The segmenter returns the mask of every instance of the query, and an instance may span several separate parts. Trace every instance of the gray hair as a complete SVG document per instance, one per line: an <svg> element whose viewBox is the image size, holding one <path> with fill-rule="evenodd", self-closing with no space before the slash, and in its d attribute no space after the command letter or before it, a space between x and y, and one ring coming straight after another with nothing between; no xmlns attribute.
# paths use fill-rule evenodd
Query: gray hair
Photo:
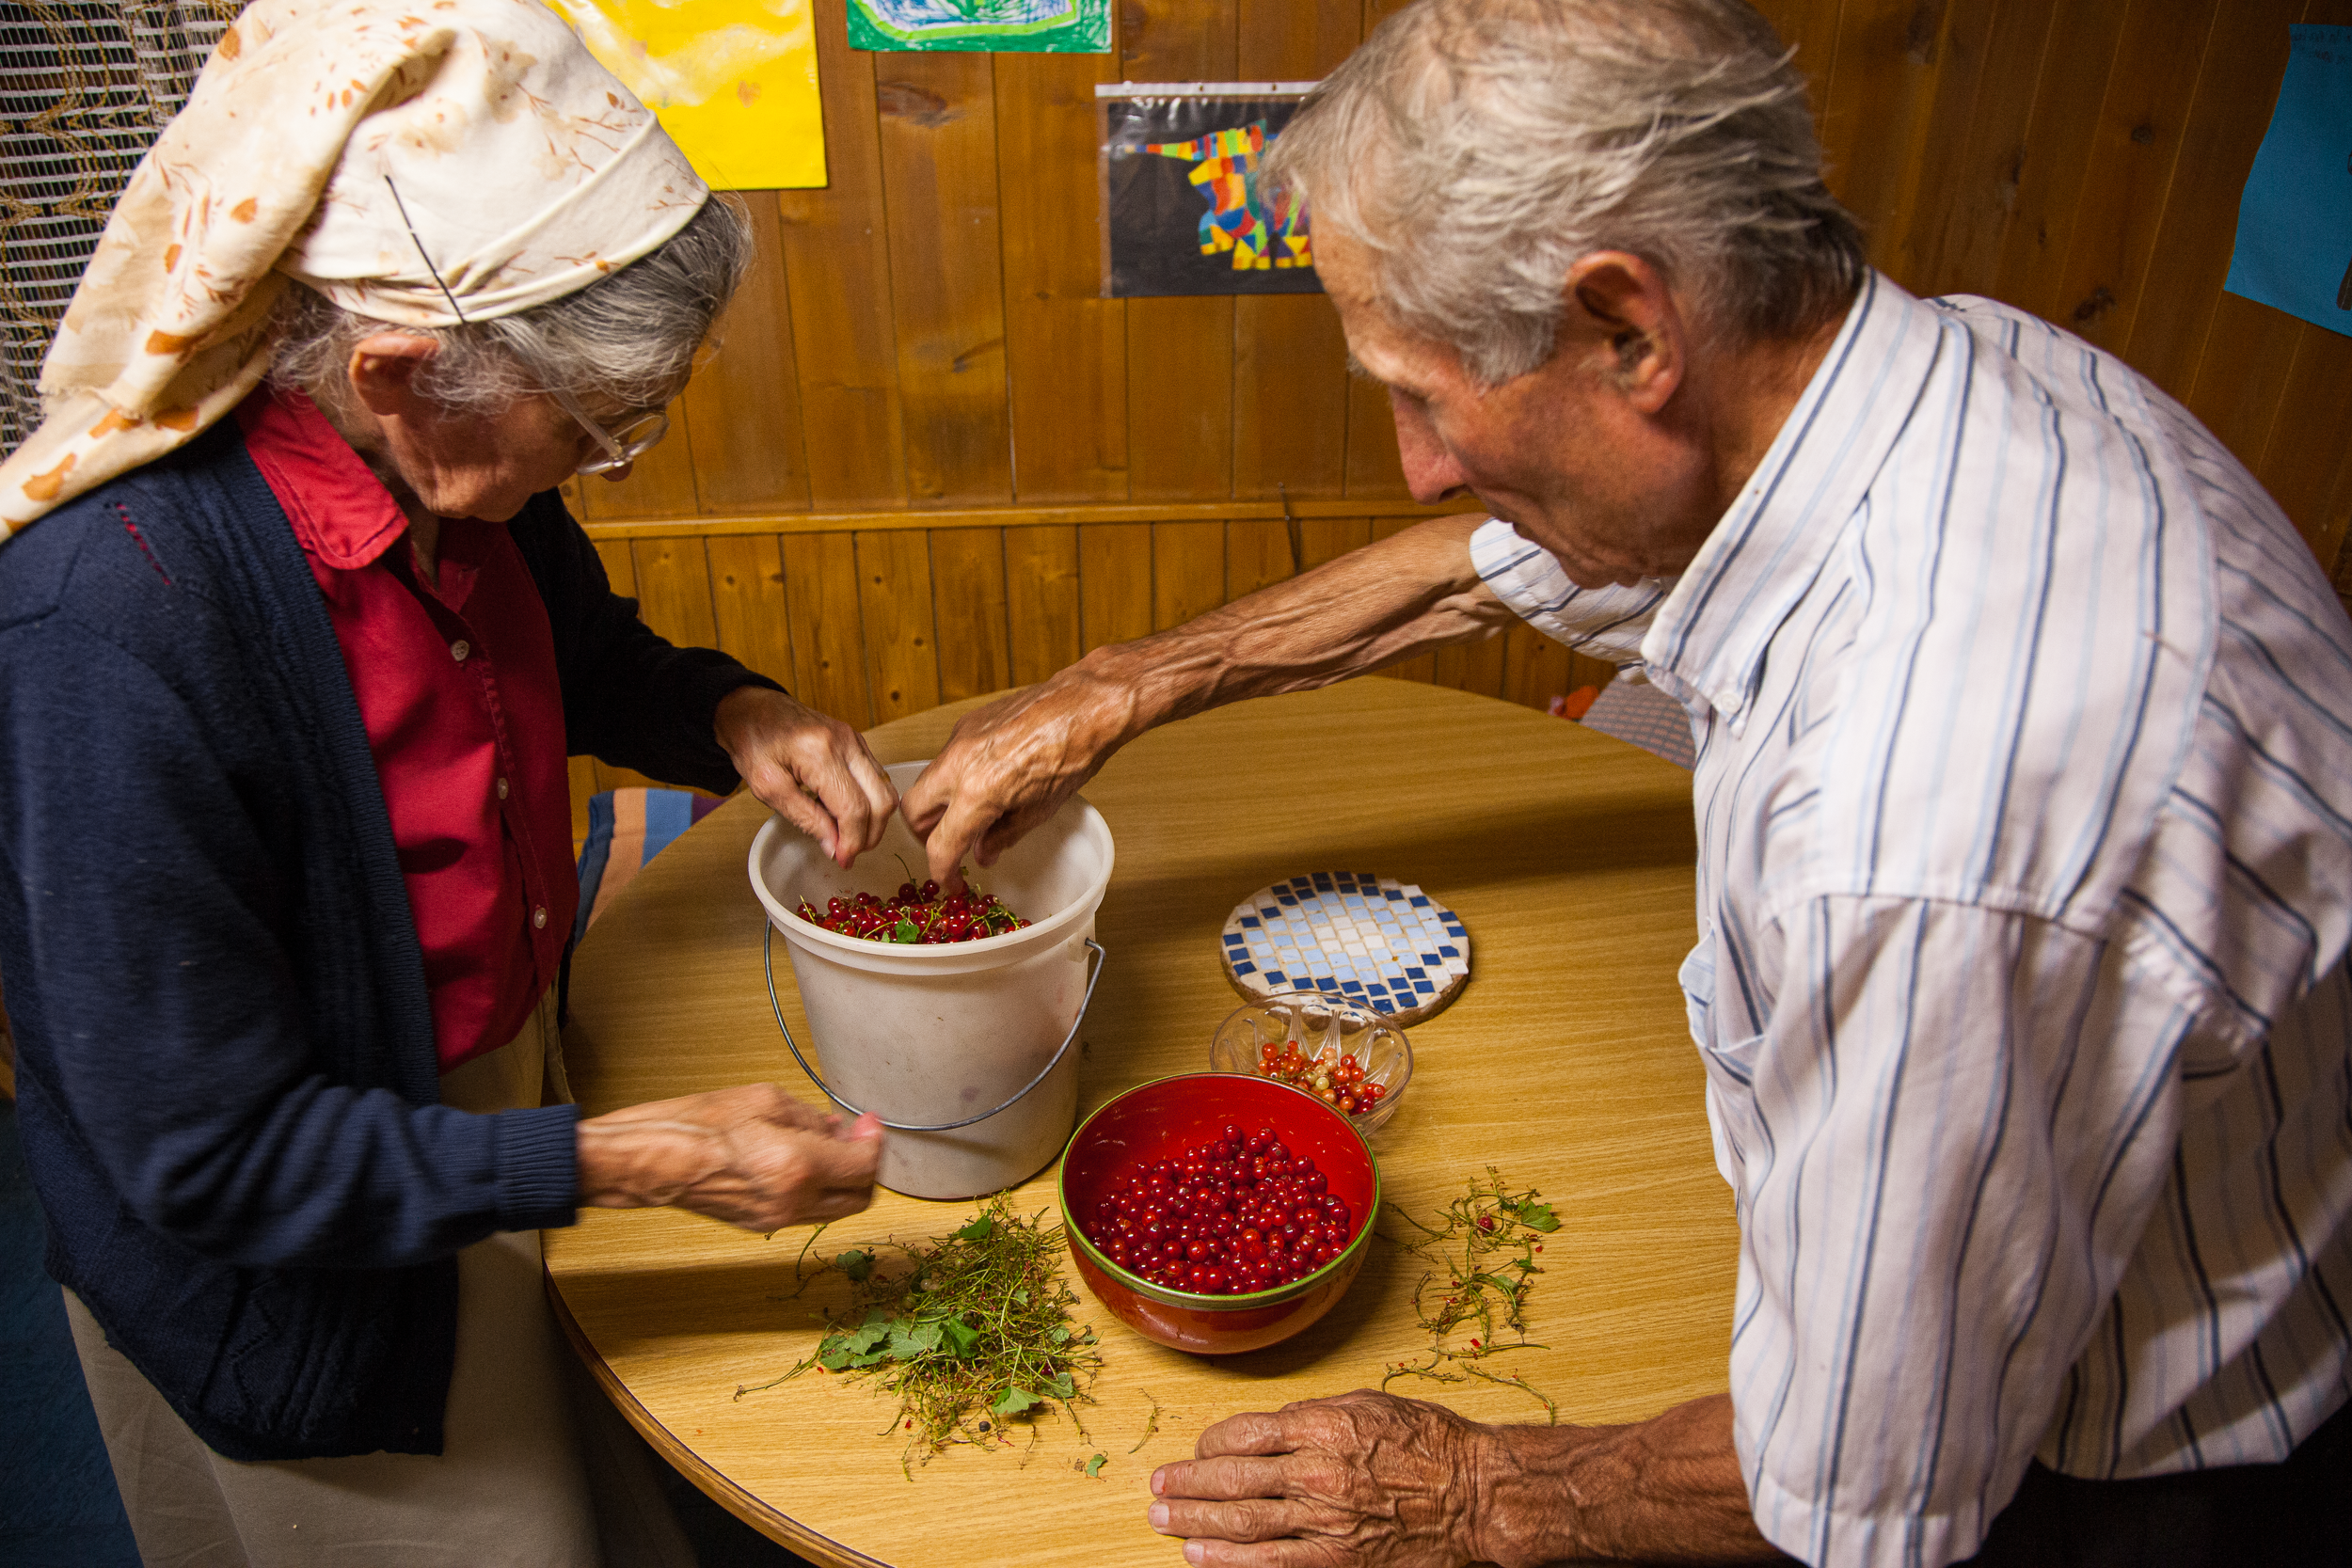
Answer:
<svg viewBox="0 0 2352 1568"><path fill-rule="evenodd" d="M1373 251L1380 306L1398 326L1454 347L1471 376L1490 387L1536 369L1551 356L1569 267L1595 250L1625 250L1649 261L1687 302L1702 333L1745 343L1798 334L1842 311L1867 275L1860 227L1827 191L1803 83L1769 24L1741 0L1423 0L1391 18L1311 95L1267 153L1267 178L1310 199L1314 230L1343 232Z"/></svg>
<svg viewBox="0 0 2352 1568"><path fill-rule="evenodd" d="M747 215L732 197L715 196L680 230L650 253L573 293L510 315L437 328L393 325L348 311L306 286L287 288L276 312L278 338L270 373L273 383L302 391L323 405L338 409L348 400L346 371L358 343L387 330L434 339L440 349L419 372L417 389L440 406L457 412L492 413L523 396L561 390L577 396L598 392L630 409L658 407L675 395L692 369L693 357L746 272L754 251Z"/></svg>

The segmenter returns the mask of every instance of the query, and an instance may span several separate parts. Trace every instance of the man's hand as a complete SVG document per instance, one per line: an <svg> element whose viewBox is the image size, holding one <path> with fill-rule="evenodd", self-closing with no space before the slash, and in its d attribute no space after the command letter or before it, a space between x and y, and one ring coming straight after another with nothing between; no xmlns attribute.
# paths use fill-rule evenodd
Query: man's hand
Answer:
<svg viewBox="0 0 2352 1568"><path fill-rule="evenodd" d="M1474 1545L1476 1428L1438 1405L1359 1390L1338 1398L1294 1403L1278 1413L1239 1415L1206 1429L1196 1445L1196 1461L1165 1465L1153 1474L1150 1522L1156 1531L1188 1538L1184 1558L1198 1568L1454 1568L1479 1559Z"/></svg>
<svg viewBox="0 0 2352 1568"><path fill-rule="evenodd" d="M902 808L912 829L926 841L930 876L948 886L968 854L986 866L1024 834L1048 818L1101 768L1114 751L1139 731L1137 696L1132 684L1097 671L1095 659L1064 669L1045 682L963 716L937 757L908 791Z"/></svg>
<svg viewBox="0 0 2352 1568"><path fill-rule="evenodd" d="M818 841L829 857L844 867L879 843L898 798L894 786L859 735L847 724L816 712L785 693L748 685L729 693L718 705L713 729L752 793Z"/></svg>
<svg viewBox="0 0 2352 1568"><path fill-rule="evenodd" d="M1622 1427L1486 1426L1471 1423L1435 1404L1362 1391L1294 1404L1277 1414L1234 1416L1202 1433L1194 1462L1165 1465L1152 1476L1152 1527L1187 1539L1185 1560L1199 1568L1454 1568L1474 1561L1520 1568L1571 1560L1730 1564L1787 1560L1756 1531L1733 1441L1731 1400L1723 1394L1679 1405L1647 1421Z"/></svg>
<svg viewBox="0 0 2352 1568"><path fill-rule="evenodd" d="M879 1119L867 1115L845 1129L837 1117L818 1113L768 1083L641 1104L584 1121L578 1127L580 1201L590 1206L619 1208L676 1206L757 1232L838 1219L868 1207L884 1138Z"/></svg>

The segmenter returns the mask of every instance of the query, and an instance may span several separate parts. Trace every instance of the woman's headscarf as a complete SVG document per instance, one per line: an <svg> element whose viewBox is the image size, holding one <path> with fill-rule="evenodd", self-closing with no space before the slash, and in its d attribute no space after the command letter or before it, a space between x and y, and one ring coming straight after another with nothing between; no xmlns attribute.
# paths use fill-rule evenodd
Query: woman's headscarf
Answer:
<svg viewBox="0 0 2352 1568"><path fill-rule="evenodd" d="M404 326L442 326L509 314L571 293L659 246L689 222L710 194L648 111L595 60L563 21L534 0L256 0L225 34L186 104L136 168L114 212L42 368L45 422L0 467L0 539L66 501L183 444L234 406L268 372L271 310L290 276L357 313Z"/></svg>

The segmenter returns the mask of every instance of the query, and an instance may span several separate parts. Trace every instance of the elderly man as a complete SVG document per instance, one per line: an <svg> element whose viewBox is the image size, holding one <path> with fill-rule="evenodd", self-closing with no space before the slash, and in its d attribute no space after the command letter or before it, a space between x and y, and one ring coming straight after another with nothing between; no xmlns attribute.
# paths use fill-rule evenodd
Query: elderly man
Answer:
<svg viewBox="0 0 2352 1568"><path fill-rule="evenodd" d="M987 860L1141 730L1222 702L1322 684L1521 617L1571 645L1639 660L1694 726L1700 941L1680 974L1742 1241L1728 1393L1620 1429L1475 1427L1433 1405L1363 1393L1224 1421L1154 1478L1151 1520L1203 1566L1748 1560L1782 1549L1815 1563L2342 1561L2352 1253L2345 944L2352 921L2352 629L2293 528L2216 440L2125 366L2035 319L1984 300L1917 301L1866 267L1855 226L1824 191L1801 86L1768 27L1738 0L1426 0L1387 23L1298 115L1271 167L1313 204L1318 265L1361 370L1389 388L1407 480L1423 500L1470 490L1489 515L1433 522L1145 641L1103 650L998 710L971 717L905 803L943 875L971 847Z"/></svg>

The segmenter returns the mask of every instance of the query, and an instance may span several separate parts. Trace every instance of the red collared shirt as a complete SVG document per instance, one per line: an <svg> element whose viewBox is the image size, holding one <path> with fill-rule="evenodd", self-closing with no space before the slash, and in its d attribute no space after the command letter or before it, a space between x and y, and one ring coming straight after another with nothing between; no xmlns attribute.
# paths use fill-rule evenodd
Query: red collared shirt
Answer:
<svg viewBox="0 0 2352 1568"><path fill-rule="evenodd" d="M289 518L325 598L374 756L423 957L440 1065L444 1071L514 1038L557 974L579 896L571 847L562 693L548 619L526 563L501 523L448 519L441 528L436 581L421 579L405 545L407 522L392 497L307 398L263 388L237 410L248 451Z"/></svg>

